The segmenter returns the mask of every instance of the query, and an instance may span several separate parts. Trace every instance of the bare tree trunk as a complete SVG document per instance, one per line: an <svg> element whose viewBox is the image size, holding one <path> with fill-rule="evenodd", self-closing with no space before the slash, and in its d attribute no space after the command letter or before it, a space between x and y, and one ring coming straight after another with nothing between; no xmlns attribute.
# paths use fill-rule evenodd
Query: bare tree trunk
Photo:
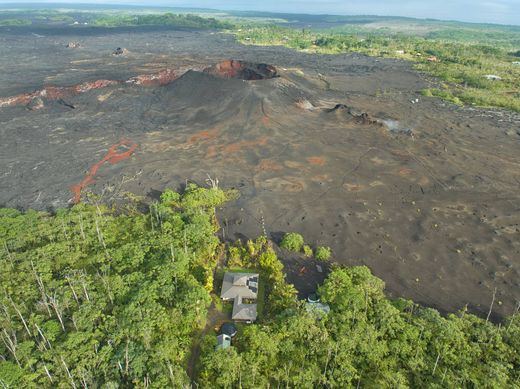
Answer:
<svg viewBox="0 0 520 389"><path fill-rule="evenodd" d="M507 328L507 331L509 331L510 327L511 326L513 321L517 315L520 310L520 300L518 303L515 311L511 318Z"/></svg>
<svg viewBox="0 0 520 389"><path fill-rule="evenodd" d="M45 342L46 342L49 347L49 349L52 349L52 346L49 341L45 336L43 333L43 332L40 327L36 324L34 324L38 332L44 341Z"/></svg>
<svg viewBox="0 0 520 389"><path fill-rule="evenodd" d="M83 220L81 212L79 213L80 227L80 232L83 240L85 240L86 239L83 226Z"/></svg>
<svg viewBox="0 0 520 389"><path fill-rule="evenodd" d="M8 350L10 351L19 367L21 367L20 361L19 360L16 354L17 340L16 335L17 334L13 333L13 338L11 338L5 329L3 329L2 338L3 341ZM5 337L4 339L4 335L5 333Z"/></svg>
<svg viewBox="0 0 520 389"><path fill-rule="evenodd" d="M486 316L486 321L487 323L489 319L491 314L492 310L496 295L497 290L496 286L493 293L492 301L490 305L489 311L487 317Z"/></svg>
<svg viewBox="0 0 520 389"><path fill-rule="evenodd" d="M57 317L58 318L63 331L66 332L64 324L62 317L62 314L59 308L59 303L55 295L54 297L48 296L49 300L49 301L55 312Z"/></svg>
<svg viewBox="0 0 520 389"><path fill-rule="evenodd" d="M6 241L3 242L3 243L5 251L6 251L8 259L9 259L11 266L12 269L14 269L14 262L10 252L7 245Z"/></svg>
<svg viewBox="0 0 520 389"><path fill-rule="evenodd" d="M75 389L77 388L73 378L63 357L61 357L61 360L67 374L70 381L72 387Z"/></svg>
<svg viewBox="0 0 520 389"><path fill-rule="evenodd" d="M66 275L65 278L66 279L69 286L73 294L74 298L78 305L79 307L80 305L80 303L78 297L74 288L71 281L70 276Z"/></svg>
<svg viewBox="0 0 520 389"><path fill-rule="evenodd" d="M83 273L80 278L80 280L85 297L87 300L88 301L90 302L90 298L88 293L87 291L85 279L86 275L87 274Z"/></svg>
<svg viewBox="0 0 520 389"><path fill-rule="evenodd" d="M95 222L98 239L99 242L103 247L106 252L106 246L104 241L103 236L101 232L97 218L95 216Z"/></svg>
<svg viewBox="0 0 520 389"><path fill-rule="evenodd" d="M125 374L128 374L129 368L129 360L128 349L130 340L127 336L125 350Z"/></svg>
<svg viewBox="0 0 520 389"><path fill-rule="evenodd" d="M46 365L44 363L44 369L51 383L53 383L53 380L52 376L49 371Z"/></svg>
<svg viewBox="0 0 520 389"><path fill-rule="evenodd" d="M37 272L35 267L33 261L31 261L32 270L33 270L42 298L42 301L47 310L49 318L52 317L47 298L43 281Z"/></svg>
<svg viewBox="0 0 520 389"><path fill-rule="evenodd" d="M437 368L440 357L440 353L439 351L435 362L435 363L432 373L432 375L434 375Z"/></svg>
<svg viewBox="0 0 520 389"><path fill-rule="evenodd" d="M8 298L10 301L13 307L17 313L21 320L24 326L26 331L31 338L33 336L29 329L27 324L21 312L16 306L14 302L10 296L8 296Z"/></svg>

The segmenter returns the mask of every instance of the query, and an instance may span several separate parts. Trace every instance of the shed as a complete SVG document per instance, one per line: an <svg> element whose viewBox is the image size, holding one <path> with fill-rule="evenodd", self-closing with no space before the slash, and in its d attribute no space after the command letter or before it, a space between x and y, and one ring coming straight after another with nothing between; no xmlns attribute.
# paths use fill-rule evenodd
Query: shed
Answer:
<svg viewBox="0 0 520 389"><path fill-rule="evenodd" d="M225 334L221 334L217 336L217 344L216 349L225 349L231 346L231 337Z"/></svg>

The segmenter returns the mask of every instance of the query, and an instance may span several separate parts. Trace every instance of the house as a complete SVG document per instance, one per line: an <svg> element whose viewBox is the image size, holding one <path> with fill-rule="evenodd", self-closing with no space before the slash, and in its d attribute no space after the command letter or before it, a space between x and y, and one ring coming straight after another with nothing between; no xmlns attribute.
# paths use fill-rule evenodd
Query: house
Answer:
<svg viewBox="0 0 520 389"><path fill-rule="evenodd" d="M231 338L229 335L223 334L221 334L217 336L217 344L216 349L225 349L231 346Z"/></svg>
<svg viewBox="0 0 520 389"><path fill-rule="evenodd" d="M247 300L256 300L258 293L259 274L255 273L243 273L225 272L221 292L221 298L225 301L233 300L232 320L244 321L250 323L255 321L257 317L257 304L248 302Z"/></svg>

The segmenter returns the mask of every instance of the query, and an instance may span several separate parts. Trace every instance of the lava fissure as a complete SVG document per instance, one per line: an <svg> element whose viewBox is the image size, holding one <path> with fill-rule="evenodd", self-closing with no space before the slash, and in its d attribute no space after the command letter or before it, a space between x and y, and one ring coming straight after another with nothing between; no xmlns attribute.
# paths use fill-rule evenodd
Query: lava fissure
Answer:
<svg viewBox="0 0 520 389"><path fill-rule="evenodd" d="M138 146L137 144L125 139L123 139L118 143L110 147L106 155L99 161L91 167L83 180L79 183L71 187L71 190L74 194L74 204L80 203L81 198L81 193L83 189L94 182L94 178L97 174L99 168L107 162L114 164L129 158L134 153ZM122 147L129 148L124 152L117 152Z"/></svg>

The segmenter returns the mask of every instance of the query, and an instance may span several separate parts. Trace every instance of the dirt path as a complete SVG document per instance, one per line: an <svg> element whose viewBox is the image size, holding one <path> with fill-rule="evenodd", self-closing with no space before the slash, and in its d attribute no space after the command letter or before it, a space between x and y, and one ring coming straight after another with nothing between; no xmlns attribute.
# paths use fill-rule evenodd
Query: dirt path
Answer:
<svg viewBox="0 0 520 389"><path fill-rule="evenodd" d="M230 315L220 311L216 308L214 303L212 302L209 308L205 327L201 331L194 339L190 352L190 356L187 368L188 374L192 383L195 382L198 375L198 368L197 364L200 357L201 346L201 342L204 337L212 330L218 327L223 323L230 320Z"/></svg>

